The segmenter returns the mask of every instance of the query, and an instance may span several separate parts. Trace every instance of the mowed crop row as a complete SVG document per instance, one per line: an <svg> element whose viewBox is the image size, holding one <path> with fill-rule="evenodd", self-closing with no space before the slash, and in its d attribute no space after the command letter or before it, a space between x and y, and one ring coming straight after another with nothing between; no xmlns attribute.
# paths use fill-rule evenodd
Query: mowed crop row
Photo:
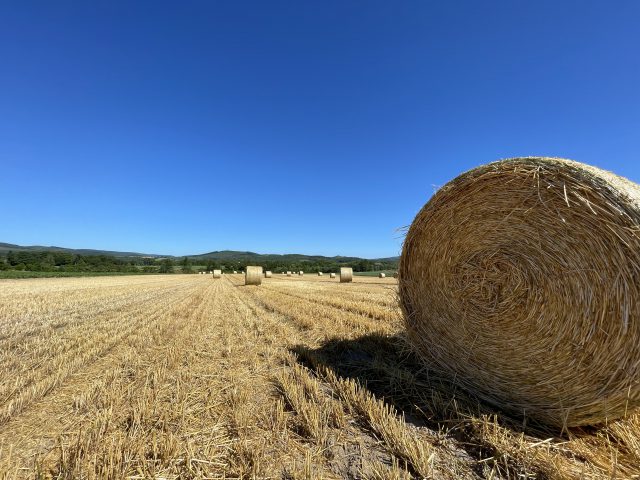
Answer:
<svg viewBox="0 0 640 480"><path fill-rule="evenodd" d="M169 275L165 276L0 281L0 465L4 478L44 476L67 478L511 478L631 478L640 475L640 418L636 415L596 431L572 430L567 438L553 439L547 432L520 425L459 392L449 381L425 370L404 345L395 279L355 278L351 285L312 276L263 279L261 287L245 286L242 276Z"/></svg>

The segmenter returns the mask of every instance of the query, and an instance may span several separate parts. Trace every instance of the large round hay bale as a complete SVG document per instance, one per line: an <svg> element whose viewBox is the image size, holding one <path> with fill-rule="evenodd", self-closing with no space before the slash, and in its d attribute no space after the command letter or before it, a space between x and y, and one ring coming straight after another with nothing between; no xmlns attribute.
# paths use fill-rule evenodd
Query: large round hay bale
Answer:
<svg viewBox="0 0 640 480"><path fill-rule="evenodd" d="M305 273L301 270L300 272L299 270L299 276L303 276L304 274Z"/></svg>
<svg viewBox="0 0 640 480"><path fill-rule="evenodd" d="M286 274L288 277L292 276L292 272L291 271L287 271Z"/></svg>
<svg viewBox="0 0 640 480"><path fill-rule="evenodd" d="M260 285L262 281L263 267L259 266L247 266L246 268L245 281L245 285Z"/></svg>
<svg viewBox="0 0 640 480"><path fill-rule="evenodd" d="M213 271L213 278L221 278L221 270L215 269Z"/></svg>
<svg viewBox="0 0 640 480"><path fill-rule="evenodd" d="M237 271L235 270L233 270L233 274L237 274Z"/></svg>
<svg viewBox="0 0 640 480"><path fill-rule="evenodd" d="M352 282L353 276L353 271L351 267L341 267L340 270L340 283L347 283Z"/></svg>
<svg viewBox="0 0 640 480"><path fill-rule="evenodd" d="M384 278L386 277L385 273L381 272L380 272L378 276L380 278Z"/></svg>
<svg viewBox="0 0 640 480"><path fill-rule="evenodd" d="M336 278L336 274L334 273L330 273L330 278Z"/></svg>
<svg viewBox="0 0 640 480"><path fill-rule="evenodd" d="M267 278L271 278L272 276L272 272L270 271L266 271L264 275L266 279Z"/></svg>
<svg viewBox="0 0 640 480"><path fill-rule="evenodd" d="M563 159L530 157L510 159L481 166L457 177L438 191L416 216L407 234L400 262L399 291L409 339L424 360L481 398L505 410L560 427L596 424L622 416L640 403L640 186L606 171Z"/></svg>
<svg viewBox="0 0 640 480"><path fill-rule="evenodd" d="M323 276L323 272L318 272L318 276Z"/></svg>

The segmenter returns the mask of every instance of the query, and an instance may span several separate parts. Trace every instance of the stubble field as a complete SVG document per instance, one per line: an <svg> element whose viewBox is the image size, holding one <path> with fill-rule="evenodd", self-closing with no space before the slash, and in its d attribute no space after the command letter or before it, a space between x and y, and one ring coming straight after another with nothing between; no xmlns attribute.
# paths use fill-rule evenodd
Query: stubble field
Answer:
<svg viewBox="0 0 640 480"><path fill-rule="evenodd" d="M241 275L227 275L215 280L208 275L180 275L17 280L0 280L0 469L3 478L391 478L567 478L640 478L640 418L635 414L600 429L568 431L562 436L502 415L457 390L449 381L425 369L404 344L395 278L356 277L350 285L325 276L283 277L276 274L258 287L245 286Z"/></svg>

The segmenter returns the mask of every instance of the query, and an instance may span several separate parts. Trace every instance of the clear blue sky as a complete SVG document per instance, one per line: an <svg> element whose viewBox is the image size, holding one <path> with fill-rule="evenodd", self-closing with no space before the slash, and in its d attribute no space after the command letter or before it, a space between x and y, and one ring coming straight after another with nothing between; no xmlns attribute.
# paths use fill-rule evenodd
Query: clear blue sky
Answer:
<svg viewBox="0 0 640 480"><path fill-rule="evenodd" d="M225 249L375 257L397 255L402 245L398 227L406 226L438 186L473 166L509 156L538 155L561 156L597 165L640 182L640 1L373 2L364 1L216 2L66 2L3 2L0 6L0 241L183 255Z"/></svg>

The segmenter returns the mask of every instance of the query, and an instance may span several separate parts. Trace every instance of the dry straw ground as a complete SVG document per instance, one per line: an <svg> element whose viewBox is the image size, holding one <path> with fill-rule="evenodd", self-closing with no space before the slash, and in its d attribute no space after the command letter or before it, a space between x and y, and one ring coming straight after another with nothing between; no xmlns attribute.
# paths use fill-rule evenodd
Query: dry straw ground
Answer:
<svg viewBox="0 0 640 480"><path fill-rule="evenodd" d="M0 281L0 468L3 478L301 478L397 478L511 478L632 478L640 476L640 417L634 415L596 430L572 430L560 439L550 432L521 424L468 397L428 371L406 350L396 296L396 279L354 277L354 283L342 284L325 276L265 278L261 286L244 286L243 275L226 275L217 280L201 275L22 280Z"/></svg>

